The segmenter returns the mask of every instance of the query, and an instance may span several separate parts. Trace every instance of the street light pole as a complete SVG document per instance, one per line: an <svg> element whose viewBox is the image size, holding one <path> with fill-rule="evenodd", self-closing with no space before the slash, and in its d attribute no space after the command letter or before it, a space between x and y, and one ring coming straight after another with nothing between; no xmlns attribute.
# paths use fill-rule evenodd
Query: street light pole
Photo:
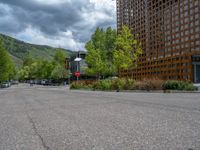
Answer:
<svg viewBox="0 0 200 150"><path fill-rule="evenodd" d="M73 60L76 62L77 62L77 74L79 72L79 68L80 60L81 62L82 58L78 57ZM76 77L77 77L77 82L79 79L78 74Z"/></svg>
<svg viewBox="0 0 200 150"><path fill-rule="evenodd" d="M79 62L78 60L77 63L77 73L79 70L79 66L78 68ZM79 79L78 74L77 76L77 82Z"/></svg>

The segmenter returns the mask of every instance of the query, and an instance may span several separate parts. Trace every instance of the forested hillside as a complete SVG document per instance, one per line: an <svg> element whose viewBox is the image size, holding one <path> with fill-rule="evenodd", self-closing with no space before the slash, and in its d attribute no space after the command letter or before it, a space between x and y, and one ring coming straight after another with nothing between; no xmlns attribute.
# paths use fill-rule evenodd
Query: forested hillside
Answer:
<svg viewBox="0 0 200 150"><path fill-rule="evenodd" d="M15 66L20 66L22 63L24 58L29 55L30 56L31 56L34 58L40 58L48 60L52 60L55 53L56 48L51 47L49 46L37 45L26 43L22 41L16 39L8 36L6 35L0 34L0 38L2 42L3 43L6 50L8 50L8 51L12 57L14 62L17 65ZM67 55L71 55L73 51L62 49Z"/></svg>

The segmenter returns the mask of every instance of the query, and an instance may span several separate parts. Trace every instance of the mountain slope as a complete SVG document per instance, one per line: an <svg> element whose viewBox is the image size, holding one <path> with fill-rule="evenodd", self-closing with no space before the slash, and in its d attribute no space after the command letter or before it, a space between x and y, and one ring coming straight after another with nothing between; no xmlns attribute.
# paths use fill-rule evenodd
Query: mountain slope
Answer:
<svg viewBox="0 0 200 150"><path fill-rule="evenodd" d="M56 48L55 48L48 46L38 45L26 43L22 41L16 39L8 36L6 35L0 34L0 40L3 42L4 46L8 51L12 57L16 65L18 66L22 63L24 58L28 55L32 56L34 58L39 58L43 59L52 60L55 53ZM69 50L62 49L67 55L71 55L73 52Z"/></svg>

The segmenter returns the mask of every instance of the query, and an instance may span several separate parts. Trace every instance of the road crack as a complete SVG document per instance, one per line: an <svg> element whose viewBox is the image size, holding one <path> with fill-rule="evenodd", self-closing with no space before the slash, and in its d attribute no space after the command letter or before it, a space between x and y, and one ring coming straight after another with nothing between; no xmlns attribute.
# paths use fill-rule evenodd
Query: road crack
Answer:
<svg viewBox="0 0 200 150"><path fill-rule="evenodd" d="M41 142L43 147L44 147L45 150L50 150L50 149L45 142L43 138L38 131L36 127L35 123L31 117L27 114L28 119L32 126L32 128L34 131L36 135L37 135Z"/></svg>

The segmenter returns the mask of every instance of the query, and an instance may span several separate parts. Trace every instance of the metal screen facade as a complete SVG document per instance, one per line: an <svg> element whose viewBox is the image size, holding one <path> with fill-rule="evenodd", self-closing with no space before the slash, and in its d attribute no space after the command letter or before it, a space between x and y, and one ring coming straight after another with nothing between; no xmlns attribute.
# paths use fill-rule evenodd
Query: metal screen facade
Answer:
<svg viewBox="0 0 200 150"><path fill-rule="evenodd" d="M199 64L200 52L200 0L117 0L117 23L118 31L120 31L122 25L128 25L131 29L134 34L138 34L138 40L142 43L142 47L144 52L139 61L137 69L134 69L134 78L137 79L157 77L163 79L188 80L196 82L196 76L194 70L195 64ZM129 70L119 72L121 76L130 76L130 70ZM193 57L197 58L195 63Z"/></svg>

